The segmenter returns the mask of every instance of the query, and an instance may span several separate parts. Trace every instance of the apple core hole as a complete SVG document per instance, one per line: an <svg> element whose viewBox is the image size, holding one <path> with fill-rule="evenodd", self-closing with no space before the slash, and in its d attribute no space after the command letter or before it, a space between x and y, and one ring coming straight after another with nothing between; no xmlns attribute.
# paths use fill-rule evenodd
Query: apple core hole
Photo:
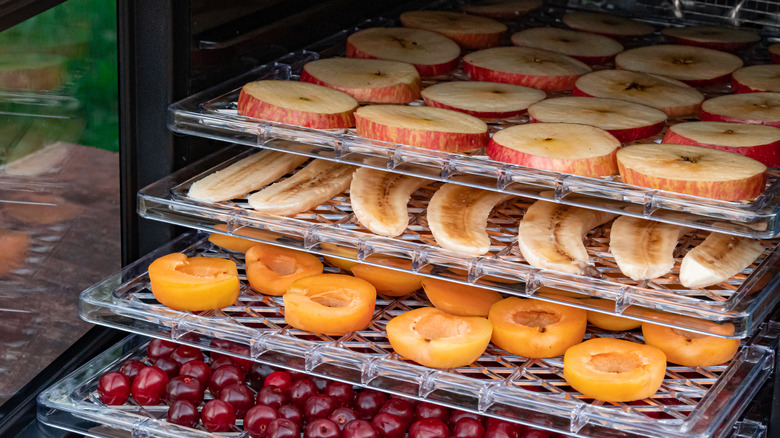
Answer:
<svg viewBox="0 0 780 438"><path fill-rule="evenodd" d="M555 324L560 321L560 316L557 314L549 312L537 311L517 311L512 316L512 321L517 324L532 327L543 328L547 326ZM541 329L540 332L545 333Z"/></svg>
<svg viewBox="0 0 780 438"><path fill-rule="evenodd" d="M611 352L609 353L602 353L593 355L589 361L589 365L595 370L606 373L626 373L640 367L642 364L641 360L634 354L623 354Z"/></svg>
<svg viewBox="0 0 780 438"><path fill-rule="evenodd" d="M417 333L427 341L444 338L456 337L466 332L463 322L441 315L429 315L421 318L416 322L413 328Z"/></svg>

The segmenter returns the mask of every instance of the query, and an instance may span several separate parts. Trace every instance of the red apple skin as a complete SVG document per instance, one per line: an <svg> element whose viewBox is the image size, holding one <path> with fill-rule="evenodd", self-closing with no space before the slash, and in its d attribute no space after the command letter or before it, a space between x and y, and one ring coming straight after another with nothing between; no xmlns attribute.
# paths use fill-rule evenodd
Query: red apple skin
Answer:
<svg viewBox="0 0 780 438"><path fill-rule="evenodd" d="M323 114L310 112L293 110L271 104L260 100L241 90L237 105L238 113L244 116L277 122L319 129L330 129L347 128L355 126L355 121L354 112L357 107L348 112L342 113Z"/></svg>
<svg viewBox="0 0 780 438"><path fill-rule="evenodd" d="M616 174L617 170L616 157L617 149L606 155L584 159L559 159L536 156L501 145L491 140L487 148L486 153L491 159L502 162L511 163L534 168L588 177L600 178Z"/></svg>
<svg viewBox="0 0 780 438"><path fill-rule="evenodd" d="M496 71L464 62L465 73L474 81L497 82L519 85L542 90L546 92L553 91L562 91L571 90L580 75L554 76L535 76Z"/></svg>
<svg viewBox="0 0 780 438"><path fill-rule="evenodd" d="M569 56L591 66L608 64L613 62L616 55L600 56L595 56L573 55L567 55Z"/></svg>
<svg viewBox="0 0 780 438"><path fill-rule="evenodd" d="M484 119L497 119L514 117L526 113L526 109L516 111L498 112L487 112L473 111L455 107L448 105L423 97L424 100L427 106L446 109L460 112Z"/></svg>
<svg viewBox="0 0 780 438"><path fill-rule="evenodd" d="M485 147L489 138L488 133L460 133L420 130L404 128L398 128L378 123L358 116L356 120L356 132L358 136L379 140L421 147L429 149L450 152L461 152Z"/></svg>
<svg viewBox="0 0 780 438"><path fill-rule="evenodd" d="M743 93L768 92L780 92L780 88L778 89L755 89L748 86L744 84L740 83L732 76L731 83L732 93L738 94Z"/></svg>
<svg viewBox="0 0 780 438"><path fill-rule="evenodd" d="M756 198L764 191L766 184L766 172L744 179L739 182L735 181L684 181L644 175L631 169L626 169L622 163L618 162L619 172L624 183L632 185L692 195L702 197L727 201L736 201Z"/></svg>
<svg viewBox="0 0 780 438"><path fill-rule="evenodd" d="M656 108L666 113L669 118L687 115L695 114L699 112L701 105L701 103L698 104L685 106L674 107ZM588 94L580 89L575 85L572 91L572 96L593 97L599 97Z"/></svg>
<svg viewBox="0 0 780 438"><path fill-rule="evenodd" d="M505 31L489 34L470 34L448 35L444 35L457 43L462 49L473 50L479 50L494 47L500 45L503 36Z"/></svg>
<svg viewBox="0 0 780 438"><path fill-rule="evenodd" d="M656 135L662 131L665 126L665 121L664 121L650 125L635 128L619 129L607 129L601 128L613 135L619 141L622 143L626 143L637 140L645 139ZM528 117L532 123L539 123L540 121L533 118L534 117Z"/></svg>
<svg viewBox="0 0 780 438"><path fill-rule="evenodd" d="M724 84L729 82L731 78L731 73L714 78L698 80L676 79L677 80L684 83L696 88L714 86ZM620 65L616 63L616 69L624 69Z"/></svg>
<svg viewBox="0 0 780 438"><path fill-rule="evenodd" d="M681 135L669 129L662 140L662 143L678 144L699 146L739 154L753 159L760 162L768 167L780 167L780 140L768 144L748 147L739 147L715 145L697 142L697 141Z"/></svg>
<svg viewBox="0 0 780 438"><path fill-rule="evenodd" d="M735 52L755 44L755 42L710 42L698 41L682 37L668 35L664 35L664 38L671 44L675 44L693 46L728 52Z"/></svg>
<svg viewBox="0 0 780 438"><path fill-rule="evenodd" d="M776 127L780 128L780 121L769 121L755 120L743 119L735 117L710 113L703 109L699 113L699 119L702 121L732 122L743 123L750 123L767 125Z"/></svg>
<svg viewBox="0 0 780 438"><path fill-rule="evenodd" d="M412 83L395 84L390 86L380 88L362 89L357 90L353 88L335 86L331 84L324 82L311 75L304 67L300 77L300 82L307 82L323 86L349 94L354 98L360 102L387 103L408 103L420 98L421 84L419 80Z"/></svg>
<svg viewBox="0 0 780 438"><path fill-rule="evenodd" d="M446 63L431 65L413 64L418 71L419 74L424 77L434 77L448 74L454 71L458 66L460 59L461 58L458 57ZM364 52L355 47L350 41L347 41L346 50L346 56L350 58L367 59L381 59Z"/></svg>

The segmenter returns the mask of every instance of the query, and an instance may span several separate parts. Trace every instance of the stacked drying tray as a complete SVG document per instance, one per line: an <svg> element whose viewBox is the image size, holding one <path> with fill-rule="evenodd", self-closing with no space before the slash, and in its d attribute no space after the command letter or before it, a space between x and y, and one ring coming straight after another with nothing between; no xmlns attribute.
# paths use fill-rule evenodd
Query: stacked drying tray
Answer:
<svg viewBox="0 0 780 438"><path fill-rule="evenodd" d="M679 285L680 258L714 230L766 240L777 235L777 207L772 200L778 187L772 175L764 193L751 202L719 201L626 185L615 176L600 179L575 176L491 161L478 151L467 154L448 153L358 137L352 129L322 130L253 119L236 114L241 85L259 79L296 80L303 65L325 53L343 53L345 38L359 29L350 29L306 51L294 54L171 107L170 127L176 131L289 153L390 171L431 180L413 193L408 205L411 221L399 237L374 236L355 216L349 196L341 192L313 208L283 216L253 211L251 200L241 196L225 201L203 201L187 196L194 183L250 154L245 148L229 147L139 192L139 212L145 217L336 258L492 289L508 296L527 297L718 337L742 339L739 352L725 364L704 367L668 365L660 389L650 397L630 402L605 402L584 395L570 387L565 377L562 357L532 360L490 345L478 359L465 366L437 369L416 364L395 351L384 331L389 319L431 303L420 290L396 297L380 293L369 327L340 336L316 334L287 325L282 298L258 294L248 282L244 254L226 250L198 236L184 236L82 294L82 316L89 321L316 375L575 436L724 436L771 371L776 326L763 322L778 300L771 293L777 279L776 241L761 240L761 256L745 270L714 286L690 290ZM516 240L518 225L532 202L540 199L691 227L676 249L675 269L651 281L636 281L624 276L608 248L611 224L598 226L584 239L592 269L588 275L532 267L519 252ZM234 304L216 311L182 312L161 305L150 291L147 267L158 257L175 251L236 261L242 292ZM439 247L426 215L432 195L441 188L437 180L512 195L488 218L489 249L486 255L472 256ZM612 332L589 325L585 338L617 338L642 342L640 331ZM521 20L517 26L552 23L547 9ZM491 131L529 122L524 116L491 121ZM424 84L467 79L460 69L451 75ZM327 262L326 272L342 272L338 260ZM658 42L657 34L635 39L634 44ZM705 88L705 94L723 94L724 88ZM365 26L389 23L381 19ZM165 428L151 427L153 434Z"/></svg>

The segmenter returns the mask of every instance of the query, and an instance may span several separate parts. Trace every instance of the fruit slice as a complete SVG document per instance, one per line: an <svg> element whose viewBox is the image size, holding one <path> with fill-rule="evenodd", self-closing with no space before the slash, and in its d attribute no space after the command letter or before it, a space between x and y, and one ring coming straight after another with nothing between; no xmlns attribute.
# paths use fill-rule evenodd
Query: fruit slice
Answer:
<svg viewBox="0 0 780 438"><path fill-rule="evenodd" d="M240 198L247 194L275 181L295 169L306 161L309 157L268 150L264 150L240 160L221 170L215 172L193 183L186 195L193 199L209 202L217 202Z"/></svg>
<svg viewBox="0 0 780 438"><path fill-rule="evenodd" d="M357 101L345 93L310 83L278 80L264 80L249 83L242 87L239 97L237 107L238 113L244 116L277 122L314 128L325 129L346 128L354 126L354 112L358 106Z"/></svg>
<svg viewBox="0 0 780 438"><path fill-rule="evenodd" d="M613 59L615 55L623 51L623 46L616 41L606 36L566 29L547 27L525 29L510 36L514 45L546 50L570 56L589 65L596 65L608 63Z"/></svg>
<svg viewBox="0 0 780 438"><path fill-rule="evenodd" d="M681 116L697 112L704 99L704 95L694 88L682 82L670 78L644 73L625 70L601 70L584 75L576 81L573 91L573 96L584 96L619 99L654 107L664 112L670 117Z"/></svg>
<svg viewBox="0 0 780 438"><path fill-rule="evenodd" d="M535 123L514 126L500 130L494 134L486 150L487 155L494 160L547 170L596 178L617 174L615 155L620 143L616 138L604 130L591 126L569 123Z"/></svg>
<svg viewBox="0 0 780 438"><path fill-rule="evenodd" d="M31 238L28 232L3 229L0 229L0 247L3 251L0 251L0 278L9 274L15 269L19 268L24 265L26 255L30 244Z"/></svg>
<svg viewBox="0 0 780 438"><path fill-rule="evenodd" d="M460 56L460 47L453 41L437 33L425 30L404 28L382 28L376 27L361 30L349 36L347 40L346 56L352 58L375 59L382 59L409 63L415 66L421 76L426 77L444 75L451 72L457 67Z"/></svg>
<svg viewBox="0 0 780 438"><path fill-rule="evenodd" d="M280 182L275 183L247 197L248 204L255 210L265 213L284 215L293 215L310 209L321 204L336 195L345 191L349 186L355 168L346 164L316 159L290 177Z"/></svg>
<svg viewBox="0 0 780 438"><path fill-rule="evenodd" d="M591 310L587 310L587 319L589 323L601 329L613 331L627 331L640 327L642 323L639 321L606 313ZM590 306L599 308L611 312L615 312L615 304L613 301L591 298L580 300Z"/></svg>
<svg viewBox="0 0 780 438"><path fill-rule="evenodd" d="M519 225L518 240L518 246L525 260L532 266L576 274L583 274L588 266L589 256L583 242L584 238L590 230L613 219L615 214L543 201L536 201L529 207Z"/></svg>
<svg viewBox="0 0 780 438"><path fill-rule="evenodd" d="M466 13L496 19L506 19L519 17L539 8L543 5L541 0L484 0L478 2L463 4L460 9Z"/></svg>
<svg viewBox="0 0 780 438"><path fill-rule="evenodd" d="M353 259L358 259L357 249L339 246L331 243L321 242L320 245L322 249L331 253ZM322 256L329 263L334 266L344 270L349 271L356 265L359 264L358 262L341 258L329 256Z"/></svg>
<svg viewBox="0 0 780 438"><path fill-rule="evenodd" d="M661 34L670 42L674 44L680 44L701 47L717 50L732 52L745 48L760 41L761 37L758 33L751 30L709 26L687 26L683 27L669 27L661 30Z"/></svg>
<svg viewBox="0 0 780 438"><path fill-rule="evenodd" d="M422 281L422 286L428 298L435 307L450 314L461 316L478 316L487 317L491 306L502 299L501 295L497 292L493 290L456 283L448 281L431 278L424 278Z"/></svg>
<svg viewBox="0 0 780 438"><path fill-rule="evenodd" d="M441 186L432 196L427 209L427 219L429 227L437 243L440 247L472 255L480 255L488 252L490 248L490 239L486 229L489 214L496 205L513 197L513 195L504 193L483 190L451 183Z"/></svg>
<svg viewBox="0 0 780 438"><path fill-rule="evenodd" d="M754 65L741 68L732 73L732 88L733 92L738 93L768 92L780 92L780 65Z"/></svg>
<svg viewBox="0 0 780 438"><path fill-rule="evenodd" d="M315 255L282 247L261 244L250 248L246 253L246 271L247 279L253 289L265 295L282 296L293 282L301 278L321 274L323 270L323 265Z"/></svg>
<svg viewBox="0 0 780 438"><path fill-rule="evenodd" d="M442 82L426 88L422 91L422 96L428 106L458 111L480 118L507 118L525 113L528 106L545 98L547 94L540 90L516 85L493 82L465 81L454 81L452 82Z"/></svg>
<svg viewBox="0 0 780 438"><path fill-rule="evenodd" d="M498 46L507 30L507 26L499 22L489 18L447 11L418 10L403 12L400 16L400 21L404 27L409 28L429 30L443 35L458 43L462 48L472 50Z"/></svg>
<svg viewBox="0 0 780 438"><path fill-rule="evenodd" d="M244 253L254 246L265 244L257 241L220 233L211 233L208 239L211 243L224 249L231 251ZM270 241L275 241L283 235L271 231L248 228L240 228L233 233L235 234ZM216 224L213 229L227 233L227 224Z"/></svg>
<svg viewBox="0 0 780 438"><path fill-rule="evenodd" d="M646 344L656 347L664 352L667 361L680 365L692 367L704 367L717 365L727 362L735 355L739 347L739 339L729 339L712 336L702 335L673 328L649 323L642 323L642 331ZM734 335L734 327L730 324L717 325L711 323L712 333L718 333L727 336Z"/></svg>
<svg viewBox="0 0 780 438"><path fill-rule="evenodd" d="M190 311L200 311L223 308L232 305L238 297L240 286L236 264L230 260L211 257L197 257L189 258L181 253L174 253L158 258L153 261L148 270L152 293L159 302L172 309Z"/></svg>
<svg viewBox="0 0 780 438"><path fill-rule="evenodd" d="M312 61L304 65L301 74L301 81L324 86L346 93L361 102L390 103L408 103L420 98L421 78L414 65L402 62L374 59L333 58Z"/></svg>
<svg viewBox="0 0 780 438"><path fill-rule="evenodd" d="M590 67L580 61L565 55L544 50L526 47L497 47L470 53L463 58L465 72L472 80L507 83L535 88L545 91L554 91L571 90L578 77L591 71Z"/></svg>
<svg viewBox="0 0 780 438"><path fill-rule="evenodd" d="M635 37L653 33L656 30L650 25L645 23L630 19L607 14L591 12L570 12L565 14L562 18L564 24L573 29L607 36L617 38Z"/></svg>
<svg viewBox="0 0 780 438"><path fill-rule="evenodd" d="M350 187L350 199L353 212L360 223L374 233L384 236L394 237L402 234L408 225L409 217L407 206L409 199L415 191L430 182L424 179L362 167L354 172Z"/></svg>
<svg viewBox="0 0 780 438"><path fill-rule="evenodd" d="M743 237L729 235L713 232L699 245L688 252L683 258L679 278L683 286L693 289L702 288L723 282L750 266L764 251L764 246L760 241Z"/></svg>
<svg viewBox="0 0 780 438"><path fill-rule="evenodd" d="M622 273L636 281L653 279L662 276L671 271L675 262L673 253L681 236L687 231L686 227L626 216L621 216L613 222L610 234L610 251Z"/></svg>
<svg viewBox="0 0 780 438"><path fill-rule="evenodd" d="M780 43L776 43L769 46L768 49L769 55L770 53L771 62L775 64L780 64Z"/></svg>
<svg viewBox="0 0 780 438"><path fill-rule="evenodd" d="M422 276L376 266L363 264L358 264L352 268L353 275L370 283L376 288L377 293L383 295L391 297L398 297L407 295L421 288ZM379 262L385 262L380 258L372 258L372 261Z"/></svg>
<svg viewBox="0 0 780 438"><path fill-rule="evenodd" d="M743 63L740 58L732 54L704 48L680 45L657 45L631 49L618 54L615 59L615 64L618 69L622 69L662 75L676 79L693 86L706 86L728 82L731 73L741 67Z"/></svg>
<svg viewBox="0 0 780 438"><path fill-rule="evenodd" d="M487 125L478 118L454 111L438 108L391 105L370 105L360 108L356 113L357 128L356 132L358 136L438 150L453 152L460 152L484 147L489 139Z"/></svg>
<svg viewBox="0 0 780 438"><path fill-rule="evenodd" d="M703 121L718 121L762 124L780 127L780 93L762 92L748 93L718 96L704 101L699 118Z"/></svg>
<svg viewBox="0 0 780 438"><path fill-rule="evenodd" d="M738 154L755 159L769 167L780 167L780 128L765 125L729 122L688 122L673 125L668 129L662 141L664 143L687 144L721 150Z"/></svg>
<svg viewBox="0 0 780 438"><path fill-rule="evenodd" d="M753 199L764 191L766 178L766 166L755 160L733 153L695 146L670 144L641 144L624 147L617 152L618 165L623 182L633 185L728 201Z"/></svg>
<svg viewBox="0 0 780 438"><path fill-rule="evenodd" d="M588 397L609 402L624 402L643 399L651 396L657 392L663 381L666 369L666 358L663 351L655 347L618 339L606 338L598 338L588 340L567 350L564 356L564 378L573 388Z"/></svg>
<svg viewBox="0 0 780 438"><path fill-rule="evenodd" d="M492 332L492 324L484 317L464 317L452 315L435 308L424 307L412 310L395 317L388 322L386 327L387 337L395 352L422 365L434 368L450 368L468 365L480 357L489 343Z"/></svg>
<svg viewBox="0 0 780 438"><path fill-rule="evenodd" d="M367 328L373 316L376 298L376 292L373 286L364 280L347 275L335 274L321 274L300 279L291 284L283 298L284 304L285 322L298 329L330 335L340 335Z"/></svg>
<svg viewBox="0 0 780 438"><path fill-rule="evenodd" d="M594 126L607 131L622 143L651 137L661 132L665 125L667 115L660 110L647 106L621 100L590 97L560 97L544 100L530 106L528 111L532 121L560 123L564 122Z"/></svg>
<svg viewBox="0 0 780 438"><path fill-rule="evenodd" d="M510 297L497 302L490 308L489 319L493 326L492 342L499 347L516 355L532 358L548 358L563 355L568 348L581 342L587 326L587 312L582 309L542 301Z"/></svg>

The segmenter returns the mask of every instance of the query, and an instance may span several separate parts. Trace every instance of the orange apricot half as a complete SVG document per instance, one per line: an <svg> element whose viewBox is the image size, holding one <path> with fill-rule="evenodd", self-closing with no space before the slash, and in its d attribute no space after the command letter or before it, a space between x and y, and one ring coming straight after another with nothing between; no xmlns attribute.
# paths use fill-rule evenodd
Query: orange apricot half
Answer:
<svg viewBox="0 0 780 438"><path fill-rule="evenodd" d="M310 276L323 273L323 265L315 255L286 248L269 245L261 244L252 247L246 253L245 259L247 279L254 290L267 295L278 296L284 295L289 286L296 280Z"/></svg>
<svg viewBox="0 0 780 438"><path fill-rule="evenodd" d="M291 284L283 298L284 304L285 322L298 329L330 335L342 335L350 332L367 328L372 319L376 300L376 290L371 284L361 279L347 275L337 274L320 274L300 279Z"/></svg>
<svg viewBox="0 0 780 438"><path fill-rule="evenodd" d="M387 323L386 330L388 339L395 352L422 365L434 368L447 368L465 366L480 358L490 341L493 325L484 317L465 317L453 315L432 307L424 307L409 311L395 317Z"/></svg>
<svg viewBox="0 0 780 438"><path fill-rule="evenodd" d="M656 393L663 381L666 370L666 358L663 352L655 347L618 339L606 338L597 338L583 342L568 349L564 356L564 378L571 387L588 397L609 402L625 402L643 399L651 396Z"/></svg>
<svg viewBox="0 0 780 438"><path fill-rule="evenodd" d="M690 367L702 367L718 365L727 362L736 354L740 343L738 339L730 339L704 335L664 326L648 323L642 323L642 331L646 344L656 347L664 352L669 362ZM713 323L709 331L726 336L734 335L734 328L732 324L719 324Z"/></svg>
<svg viewBox="0 0 780 438"><path fill-rule="evenodd" d="M497 291L431 278L424 278L422 281L422 286L428 298L435 307L448 313L461 316L478 316L487 317L491 306L496 302L502 299L501 295Z"/></svg>
<svg viewBox="0 0 780 438"><path fill-rule="evenodd" d="M363 279L375 286L378 294L393 297L404 296L421 288L422 276L409 273L371 265L362 264L358 264L352 267L352 272L355 276ZM380 263L396 265L402 262L396 262L392 259L375 257L370 260Z"/></svg>
<svg viewBox="0 0 780 438"><path fill-rule="evenodd" d="M322 249L330 253L353 259L358 259L357 249L342 247L335 244L325 242L321 242L320 245ZM358 262L337 257L325 255L324 259L331 265L349 272L355 265L359 264Z"/></svg>
<svg viewBox="0 0 780 438"><path fill-rule="evenodd" d="M582 342L587 324L586 310L553 303L515 297L509 297L497 302L490 307L489 319L493 325L492 342L497 346L514 354L531 358L546 358L560 356L570 347Z"/></svg>
<svg viewBox="0 0 780 438"><path fill-rule="evenodd" d="M616 331L626 331L638 328L643 324L639 321L606 313L588 310L587 317L588 322L597 327L605 330ZM611 301L593 298L581 299L581 301L591 306L610 311L614 311L616 305Z"/></svg>
<svg viewBox="0 0 780 438"><path fill-rule="evenodd" d="M181 253L174 253L155 259L149 267L149 275L152 293L159 302L166 306L176 310L197 311L215 309L229 306L235 302L239 294L239 281L236 263L230 260L212 257L197 257L189 258Z"/></svg>
<svg viewBox="0 0 780 438"><path fill-rule="evenodd" d="M252 247L263 243L252 240L225 234L216 233L212 233L208 239L211 243L224 249L231 251L244 253ZM241 228L234 233L236 234L264 240L275 240L280 236L278 233L262 230L247 228ZM227 226L224 224L218 224L213 227L219 231L227 232Z"/></svg>

